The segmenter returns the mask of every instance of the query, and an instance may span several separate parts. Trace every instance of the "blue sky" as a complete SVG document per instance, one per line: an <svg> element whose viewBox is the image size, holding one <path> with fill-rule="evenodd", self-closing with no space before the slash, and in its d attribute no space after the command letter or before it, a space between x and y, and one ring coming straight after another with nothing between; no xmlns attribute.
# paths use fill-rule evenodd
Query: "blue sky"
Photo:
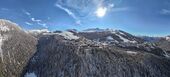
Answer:
<svg viewBox="0 0 170 77"><path fill-rule="evenodd" d="M0 18L4 19L8 19L18 24L22 27L27 30L32 29L42 29L46 28L50 30L55 30L76 29L81 30L89 28L110 28L123 30L130 33L137 35L163 36L168 35L170 35L170 0L0 0ZM99 8L103 8L104 14L102 17L99 17L97 11ZM98 13L101 14L101 12Z"/></svg>

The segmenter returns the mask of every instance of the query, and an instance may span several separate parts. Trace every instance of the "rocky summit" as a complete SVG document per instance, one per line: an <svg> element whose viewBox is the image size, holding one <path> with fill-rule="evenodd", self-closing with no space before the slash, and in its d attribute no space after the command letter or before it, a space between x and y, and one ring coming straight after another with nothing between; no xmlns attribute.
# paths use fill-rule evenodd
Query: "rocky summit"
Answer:
<svg viewBox="0 0 170 77"><path fill-rule="evenodd" d="M170 48L168 47L169 43L170 45L168 37L162 37L158 39L153 37L155 39L146 41L147 37L144 38L135 36L128 33L120 30L104 29L88 29L80 32L74 29L65 31L57 31L51 32L47 30L37 30L25 31L21 29L18 25L6 20L0 20L0 58L1 56L0 63L0 77L170 77L170 54L169 52Z"/></svg>

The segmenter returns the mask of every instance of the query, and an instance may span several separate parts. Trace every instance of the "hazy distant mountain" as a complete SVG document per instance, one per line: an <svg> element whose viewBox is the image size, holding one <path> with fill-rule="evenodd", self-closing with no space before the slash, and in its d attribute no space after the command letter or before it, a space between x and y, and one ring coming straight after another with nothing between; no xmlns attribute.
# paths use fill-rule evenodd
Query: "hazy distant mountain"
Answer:
<svg viewBox="0 0 170 77"><path fill-rule="evenodd" d="M57 31L51 32L47 30L36 30L24 31L19 27L15 24L9 21L5 20L0 20L0 77L170 77L170 54L169 52L170 48L168 48L169 42L169 36L165 37L155 41L149 40L145 40L146 38L141 37L137 37L121 30L103 29L96 28L92 29L88 29L80 32L74 29L70 29L66 31Z"/></svg>
<svg viewBox="0 0 170 77"><path fill-rule="evenodd" d="M143 36L137 36L142 39L146 42L157 42L161 40L163 38L161 37L155 37Z"/></svg>
<svg viewBox="0 0 170 77"><path fill-rule="evenodd" d="M0 77L18 77L20 76L23 69L26 65L29 59L32 57L36 50L36 38L30 35L25 32L16 24L6 20L0 19Z"/></svg>

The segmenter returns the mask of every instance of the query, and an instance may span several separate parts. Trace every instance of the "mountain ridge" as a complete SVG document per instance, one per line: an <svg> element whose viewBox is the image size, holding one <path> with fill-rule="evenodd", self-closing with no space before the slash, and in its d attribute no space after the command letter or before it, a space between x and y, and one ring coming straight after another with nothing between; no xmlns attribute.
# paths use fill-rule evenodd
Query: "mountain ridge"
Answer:
<svg viewBox="0 0 170 77"><path fill-rule="evenodd" d="M23 30L17 25L5 20L4 19L2 23L0 20L0 48L1 46L0 53L0 76L3 77L170 77L170 48L168 36L152 42L150 41L146 41L147 37L145 38L138 37L126 32L120 30L104 29L99 29L95 30L93 29L87 30L82 32L78 32L77 30L57 31L51 32L47 30L37 30L27 31Z"/></svg>

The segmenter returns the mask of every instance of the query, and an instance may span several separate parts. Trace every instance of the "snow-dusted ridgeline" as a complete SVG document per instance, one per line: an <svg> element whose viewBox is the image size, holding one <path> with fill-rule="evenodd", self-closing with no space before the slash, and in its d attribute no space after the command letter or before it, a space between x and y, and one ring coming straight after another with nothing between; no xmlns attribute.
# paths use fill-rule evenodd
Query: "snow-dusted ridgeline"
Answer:
<svg viewBox="0 0 170 77"><path fill-rule="evenodd" d="M44 35L56 35L54 34L62 36L66 39L71 40L76 40L80 38L81 37L79 37L75 35L71 32L67 31L64 31L60 33L44 33Z"/></svg>
<svg viewBox="0 0 170 77"><path fill-rule="evenodd" d="M34 34L46 33L51 32L47 29L41 29L39 30L30 30L27 32Z"/></svg>

